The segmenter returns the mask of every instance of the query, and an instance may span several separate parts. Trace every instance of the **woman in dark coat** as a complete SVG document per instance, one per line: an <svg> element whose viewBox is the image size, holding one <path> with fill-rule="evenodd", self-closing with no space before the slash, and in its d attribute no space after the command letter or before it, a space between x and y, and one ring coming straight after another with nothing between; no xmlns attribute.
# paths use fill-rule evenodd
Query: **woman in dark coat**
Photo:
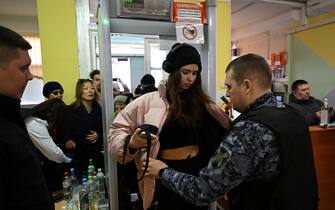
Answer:
<svg viewBox="0 0 335 210"><path fill-rule="evenodd" d="M101 108L96 100L95 90L92 83L90 79L81 79L77 81L76 90L76 99L70 106L70 118L71 126L69 139L66 143L66 148L74 150L74 155L75 163L77 171L81 174L85 174L87 172L89 159L93 159L96 168L104 168L103 156L101 152L103 143L102 134L102 113Z"/></svg>

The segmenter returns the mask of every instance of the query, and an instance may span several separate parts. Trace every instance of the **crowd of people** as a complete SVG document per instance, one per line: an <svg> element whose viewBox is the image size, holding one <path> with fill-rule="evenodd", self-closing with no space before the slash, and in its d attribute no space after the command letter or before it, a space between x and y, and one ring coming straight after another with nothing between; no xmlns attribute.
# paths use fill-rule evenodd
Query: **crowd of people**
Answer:
<svg viewBox="0 0 335 210"><path fill-rule="evenodd" d="M156 80L149 73L143 76L133 95L124 84L122 93L118 82L113 82L114 106L114 120L110 126L108 137L108 150L118 163L119 185L119 206L121 210L131 209L130 202L131 194L136 193L139 197L139 209L156 209L161 210L180 209L187 210L208 209L211 203L224 196L232 210L265 210L274 209L289 210L293 209L318 210L318 190L308 125L320 124L320 110L323 103L310 96L310 89L306 80L298 80L293 83L289 103L279 106L274 95L271 91L272 79L271 69L263 57L253 54L244 55L232 61L226 69L227 96L235 110L242 114L234 121L203 91L201 74L202 68L201 57L196 48L191 45L178 43L173 45L162 65L162 69L169 74L168 79L160 81L158 88L155 87ZM29 43L17 33L7 28L0 26L0 134L0 205L5 209L54 209L51 193L62 188L63 172L71 167L75 168L79 177L86 172L91 158L97 168L104 168L100 71L94 69L90 75L90 79L79 79L76 84L75 99L69 106L62 101L64 89L58 81L50 81L45 84L42 91L46 100L36 106L22 118L20 110L20 101L27 82L33 78L29 70L31 61L28 52L31 47ZM332 111L330 118L335 118Z"/></svg>

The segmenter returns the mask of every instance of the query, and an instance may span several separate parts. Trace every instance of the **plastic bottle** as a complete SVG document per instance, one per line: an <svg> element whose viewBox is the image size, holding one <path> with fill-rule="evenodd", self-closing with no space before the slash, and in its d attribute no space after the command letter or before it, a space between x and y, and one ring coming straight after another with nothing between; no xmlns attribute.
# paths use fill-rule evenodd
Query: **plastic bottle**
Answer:
<svg viewBox="0 0 335 210"><path fill-rule="evenodd" d="M98 210L109 210L109 204L108 199L104 198L103 198L99 200L98 203Z"/></svg>
<svg viewBox="0 0 335 210"><path fill-rule="evenodd" d="M76 176L74 168L70 168L70 172L71 184L71 191L73 192L78 185L79 185L79 181Z"/></svg>
<svg viewBox="0 0 335 210"><path fill-rule="evenodd" d="M103 173L101 168L98 168L98 172L96 176L97 178L97 183L98 189L100 196L101 199L106 197L105 188L105 178L104 173Z"/></svg>
<svg viewBox="0 0 335 210"><path fill-rule="evenodd" d="M136 193L131 193L130 196L131 209L134 210L140 210L139 205L139 201L138 194Z"/></svg>
<svg viewBox="0 0 335 210"><path fill-rule="evenodd" d="M74 188L72 194L72 210L80 210L80 197L81 187L80 185L76 185L78 186Z"/></svg>
<svg viewBox="0 0 335 210"><path fill-rule="evenodd" d="M85 178L82 179L82 184L79 195L80 201L80 210L89 210L89 205L88 194L87 183L87 179Z"/></svg>
<svg viewBox="0 0 335 210"><path fill-rule="evenodd" d="M96 198L96 202L97 201L99 200L101 196L100 197L99 185L97 176L97 172L94 171L93 174L93 182L95 183L96 189L96 196L95 194Z"/></svg>
<svg viewBox="0 0 335 210"><path fill-rule="evenodd" d="M325 127L327 127L329 123L329 114L328 99L326 98L324 98L323 102L323 106L321 108L320 126Z"/></svg>
<svg viewBox="0 0 335 210"><path fill-rule="evenodd" d="M100 196L100 198L98 202L98 210L109 210L109 203L108 199L106 199L105 182L105 177L104 173L103 173L101 168L98 168L98 171L96 176L97 180L97 185Z"/></svg>
<svg viewBox="0 0 335 210"><path fill-rule="evenodd" d="M64 176L62 184L63 188L63 194L64 200L68 203L70 202L72 198L71 187L71 180L69 176L69 173L68 172L64 172Z"/></svg>
<svg viewBox="0 0 335 210"><path fill-rule="evenodd" d="M87 169L92 169L92 172L95 171L95 166L93 160L94 159L89 159L88 167L90 167Z"/></svg>
<svg viewBox="0 0 335 210"><path fill-rule="evenodd" d="M93 171L92 167L93 168L92 166L88 166L87 177L90 176L92 176L94 171Z"/></svg>
<svg viewBox="0 0 335 210"><path fill-rule="evenodd" d="M95 182L94 184L93 178L92 176L88 176L88 180L87 184L88 188L88 194L89 206L89 210L95 210L96 208L96 196L97 188Z"/></svg>

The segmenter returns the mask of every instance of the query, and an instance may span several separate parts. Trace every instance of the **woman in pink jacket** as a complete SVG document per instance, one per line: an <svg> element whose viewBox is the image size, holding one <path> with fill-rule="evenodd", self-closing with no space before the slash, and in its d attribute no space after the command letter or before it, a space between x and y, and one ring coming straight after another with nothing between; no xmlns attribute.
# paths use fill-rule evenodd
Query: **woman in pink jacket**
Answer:
<svg viewBox="0 0 335 210"><path fill-rule="evenodd" d="M138 98L126 106L117 116L111 126L108 138L109 150L114 158L121 163L127 163L134 160L137 166L139 179L143 173L143 163L146 158L146 150L141 149L147 145L146 137L141 134L138 127L144 124L150 124L155 126L159 129L157 135L152 135L152 141L151 148L149 152L150 157L157 158L165 162L174 169L193 174L197 174L202 167L206 165L220 142L223 136L232 123L226 114L203 92L201 85L201 59L199 54L193 46L186 44L181 44L177 43L171 49L163 63L163 70L170 74L167 81L161 81L158 91L146 94ZM155 200L155 209L162 210L180 209L185 210L190 210L207 209L207 207L197 207L181 199L171 191L158 183L155 187L155 180L149 177L145 177L139 181L139 187L141 194L144 209L150 209ZM154 200L155 189L156 191L156 199Z"/></svg>

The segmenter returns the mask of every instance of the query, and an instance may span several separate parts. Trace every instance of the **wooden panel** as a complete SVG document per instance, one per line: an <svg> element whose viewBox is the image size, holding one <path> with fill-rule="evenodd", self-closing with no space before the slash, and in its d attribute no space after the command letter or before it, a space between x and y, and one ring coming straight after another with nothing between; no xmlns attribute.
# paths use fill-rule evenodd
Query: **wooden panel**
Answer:
<svg viewBox="0 0 335 210"><path fill-rule="evenodd" d="M62 201L55 203L55 210L64 210L66 207L66 203L63 199Z"/></svg>
<svg viewBox="0 0 335 210"><path fill-rule="evenodd" d="M319 205L319 210L326 210L335 209L335 128L321 128L317 126L310 126L310 134L311 134L315 165L317 174L319 191L319 196L320 200Z"/></svg>

